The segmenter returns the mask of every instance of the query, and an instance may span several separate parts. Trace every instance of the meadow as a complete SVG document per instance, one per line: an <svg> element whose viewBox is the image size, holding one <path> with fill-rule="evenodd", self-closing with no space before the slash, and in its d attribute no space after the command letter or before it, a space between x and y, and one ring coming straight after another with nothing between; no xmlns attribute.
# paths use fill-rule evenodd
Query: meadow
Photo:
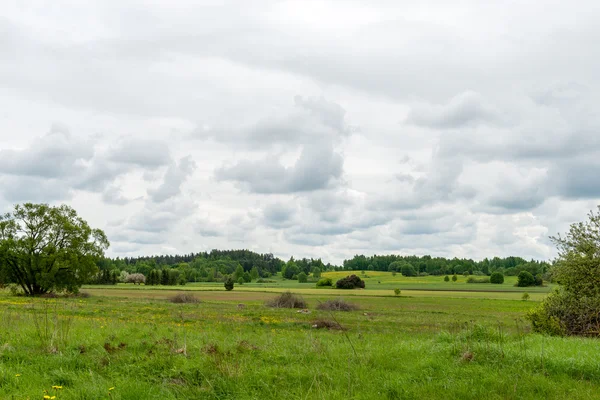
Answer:
<svg viewBox="0 0 600 400"><path fill-rule="evenodd" d="M541 288L527 301L520 300L523 291L507 282L503 285L466 284L462 275L456 283L441 282L439 277L406 278L388 273L368 273L366 290L315 289L314 285L279 280L266 284L244 284L227 293L221 285L199 284L173 287L91 286L82 288L90 297L35 299L11 296L7 291L0 293L1 324L0 339L0 398L23 399L112 399L481 399L600 399L599 342L594 339L549 337L531 333L524 316L551 288ZM265 302L288 288L307 300L309 313L266 307ZM317 310L319 303L341 296L360 309L348 313ZM195 296L197 303L175 304L168 300L181 292ZM394 296L393 287L402 289L401 296Z"/></svg>

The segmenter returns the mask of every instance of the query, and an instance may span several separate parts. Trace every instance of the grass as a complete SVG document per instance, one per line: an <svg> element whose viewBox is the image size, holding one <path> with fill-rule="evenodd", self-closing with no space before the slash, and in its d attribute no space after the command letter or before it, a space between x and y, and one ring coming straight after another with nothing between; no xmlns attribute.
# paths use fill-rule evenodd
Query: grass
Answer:
<svg viewBox="0 0 600 400"><path fill-rule="evenodd" d="M310 314L293 309L265 307L265 302L287 287L253 287L246 284L228 293L221 287L204 285L165 288L89 287L90 298L31 299L11 296L0 291L0 399L42 399L45 390L59 399L255 399L422 399L566 399L600 399L600 365L597 361L598 340L548 337L530 333L523 316L545 294L531 292L532 301L520 301L521 292L454 292L411 290L395 297L392 289L342 291L331 289L291 288L305 299ZM317 305L342 295L361 310L338 313L318 310ZM171 304L169 297L191 291L200 303ZM493 295L517 296L504 298L489 298Z"/></svg>

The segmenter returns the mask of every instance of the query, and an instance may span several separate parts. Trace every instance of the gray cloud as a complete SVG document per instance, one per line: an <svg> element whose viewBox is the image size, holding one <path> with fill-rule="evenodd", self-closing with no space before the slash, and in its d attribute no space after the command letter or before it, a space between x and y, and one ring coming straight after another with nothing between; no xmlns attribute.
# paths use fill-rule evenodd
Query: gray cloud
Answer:
<svg viewBox="0 0 600 400"><path fill-rule="evenodd" d="M110 160L124 164L128 164L151 169L167 165L171 162L171 160L168 143L162 140L133 138L126 138L110 150Z"/></svg>
<svg viewBox="0 0 600 400"><path fill-rule="evenodd" d="M278 159L271 157L258 161L243 160L231 167L221 167L215 171L215 176L218 180L238 182L249 191L257 193L288 193L312 191L329 187L338 182L343 172L343 159L341 155L334 151L332 145L308 145L304 147L300 156L292 167L284 167Z"/></svg>
<svg viewBox="0 0 600 400"><path fill-rule="evenodd" d="M179 194L181 190L181 186L194 171L196 169L196 165L189 154L188 156L181 158L177 164L170 165L163 178L163 182L158 188L149 190L148 192L153 201L158 202L162 202Z"/></svg>

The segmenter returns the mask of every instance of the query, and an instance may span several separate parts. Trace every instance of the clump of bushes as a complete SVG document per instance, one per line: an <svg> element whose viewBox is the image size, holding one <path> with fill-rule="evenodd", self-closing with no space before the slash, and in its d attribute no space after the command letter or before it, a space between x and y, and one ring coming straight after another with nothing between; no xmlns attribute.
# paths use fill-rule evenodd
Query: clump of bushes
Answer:
<svg viewBox="0 0 600 400"><path fill-rule="evenodd" d="M493 284L503 284L504 282L504 275L500 272L495 272L491 274L490 278L490 282Z"/></svg>
<svg viewBox="0 0 600 400"><path fill-rule="evenodd" d="M521 271L518 276L517 278L517 282L516 286L520 287L537 286L542 286L543 284L543 280L541 276L541 275L534 276L530 272L526 271Z"/></svg>
<svg viewBox="0 0 600 400"><path fill-rule="evenodd" d="M317 287L331 287L333 284L332 279L330 278L321 278L316 284Z"/></svg>
<svg viewBox="0 0 600 400"><path fill-rule="evenodd" d="M169 301L172 303L182 304L185 303L198 303L199 299L194 296L193 294L189 293L180 293L173 296L169 297Z"/></svg>
<svg viewBox="0 0 600 400"><path fill-rule="evenodd" d="M488 277L481 278L469 277L466 282L469 283L490 283L490 278Z"/></svg>
<svg viewBox="0 0 600 400"><path fill-rule="evenodd" d="M356 304L349 303L342 299L334 299L332 300L328 300L320 304L316 307L320 310L331 311L352 311L360 309Z"/></svg>
<svg viewBox="0 0 600 400"><path fill-rule="evenodd" d="M304 299L300 296L292 293L288 291L266 302L266 306L277 308L307 308L307 304Z"/></svg>
<svg viewBox="0 0 600 400"><path fill-rule="evenodd" d="M347 289L364 288L365 286L365 282L359 277L355 275L351 275L337 281L336 284L336 288L341 289Z"/></svg>

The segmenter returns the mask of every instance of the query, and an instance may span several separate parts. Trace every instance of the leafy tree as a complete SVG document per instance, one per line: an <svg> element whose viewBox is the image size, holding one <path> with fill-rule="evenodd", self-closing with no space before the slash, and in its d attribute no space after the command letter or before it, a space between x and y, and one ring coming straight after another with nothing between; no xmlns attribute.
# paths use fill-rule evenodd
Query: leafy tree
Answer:
<svg viewBox="0 0 600 400"><path fill-rule="evenodd" d="M251 280L257 280L259 278L259 274L258 270L256 266L255 266L250 270L250 274Z"/></svg>
<svg viewBox="0 0 600 400"><path fill-rule="evenodd" d="M444 278L445 283L446 282L449 282L450 280L449 276L447 274Z"/></svg>
<svg viewBox="0 0 600 400"><path fill-rule="evenodd" d="M252 280L250 273L247 270L241 277L245 283L251 282Z"/></svg>
<svg viewBox="0 0 600 400"><path fill-rule="evenodd" d="M234 286L234 281L232 277L227 277L227 278L224 283L224 286L227 291L229 291L233 290Z"/></svg>
<svg viewBox="0 0 600 400"><path fill-rule="evenodd" d="M299 273L299 269L297 265L293 259L291 259L286 265L282 271L282 274L283 278L288 279L292 279Z"/></svg>
<svg viewBox="0 0 600 400"><path fill-rule="evenodd" d="M365 286L365 282L356 275L351 275L337 281L335 286L339 289L345 289L364 288Z"/></svg>
<svg viewBox="0 0 600 400"><path fill-rule="evenodd" d="M242 277L240 277L237 281L238 284L243 285L244 283L244 278Z"/></svg>
<svg viewBox="0 0 600 400"><path fill-rule="evenodd" d="M453 282L456 282L457 280L458 279L456 274L453 274L452 279Z"/></svg>
<svg viewBox="0 0 600 400"><path fill-rule="evenodd" d="M517 286L522 287L534 286L536 283L535 277L529 272L527 271L521 271L518 276L517 281Z"/></svg>
<svg viewBox="0 0 600 400"><path fill-rule="evenodd" d="M401 294L401 290L397 288L395 290L394 288L394 293L397 297L398 296Z"/></svg>
<svg viewBox="0 0 600 400"><path fill-rule="evenodd" d="M530 299L530 297L529 293L525 292L524 294L523 292L522 299L524 301L526 301Z"/></svg>
<svg viewBox="0 0 600 400"><path fill-rule="evenodd" d="M314 267L312 271L313 277L316 278L320 278L321 276L321 272L322 272L320 268L318 267Z"/></svg>
<svg viewBox="0 0 600 400"><path fill-rule="evenodd" d="M233 275L234 275L234 280L239 280L239 278L243 278L244 270L244 268L240 265L238 265Z"/></svg>
<svg viewBox="0 0 600 400"><path fill-rule="evenodd" d="M558 258L551 273L554 279L561 285L559 289L547 297L538 308L532 311L528 316L531 321L535 331L556 334L578 335L600 337L600 213L589 212L587 221L572 224L566 235L552 238L558 249Z"/></svg>
<svg viewBox="0 0 600 400"><path fill-rule="evenodd" d="M20 286L26 295L38 295L50 292L60 291L77 292L81 285L92 277L98 270L96 263L104 254L105 250L109 247L109 243L103 231L90 228L87 222L77 215L76 211L67 205L52 207L46 204L26 204L14 206L13 212L0 216L0 270L7 280Z"/></svg>
<svg viewBox="0 0 600 400"><path fill-rule="evenodd" d="M169 269L163 269L161 272L161 279L160 284L163 285L169 285Z"/></svg>
<svg viewBox="0 0 600 400"><path fill-rule="evenodd" d="M146 278L143 274L139 273L134 273L128 275L126 280L125 283L131 283L140 285L145 282Z"/></svg>
<svg viewBox="0 0 600 400"><path fill-rule="evenodd" d="M415 269L411 264L406 263L402 265L401 270L402 275L408 277L417 276L417 273Z"/></svg>
<svg viewBox="0 0 600 400"><path fill-rule="evenodd" d="M302 272L298 274L298 282L301 283L306 283L307 281L307 275L303 272Z"/></svg>
<svg viewBox="0 0 600 400"><path fill-rule="evenodd" d="M495 272L491 274L490 278L490 282L493 284L500 284L504 283L504 276L502 273L498 272Z"/></svg>

